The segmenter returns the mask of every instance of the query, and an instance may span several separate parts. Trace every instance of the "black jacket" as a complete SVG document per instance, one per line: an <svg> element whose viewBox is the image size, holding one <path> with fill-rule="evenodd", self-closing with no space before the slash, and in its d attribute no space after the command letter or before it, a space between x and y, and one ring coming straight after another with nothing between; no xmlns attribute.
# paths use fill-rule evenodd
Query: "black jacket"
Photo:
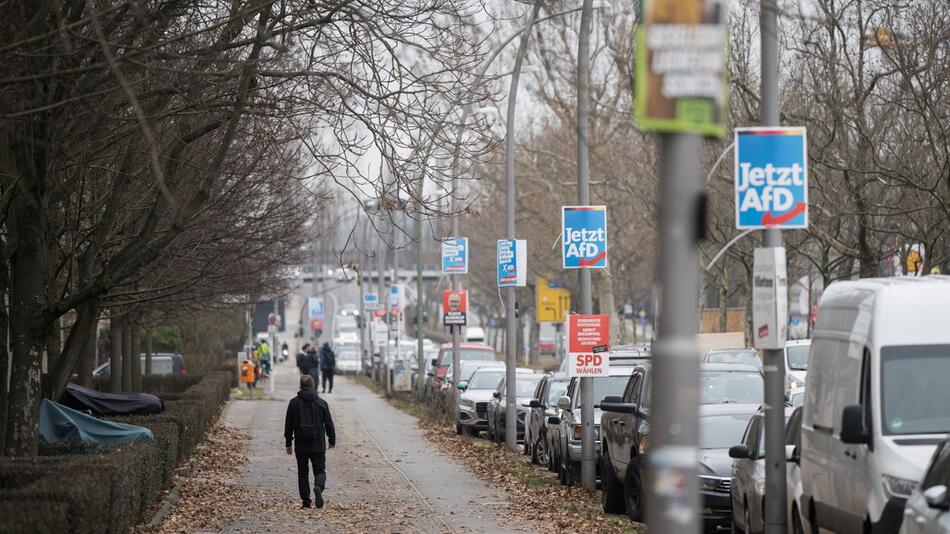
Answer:
<svg viewBox="0 0 950 534"><path fill-rule="evenodd" d="M321 370L333 370L335 367L335 354L332 349L328 348L322 348L320 351L320 366Z"/></svg>
<svg viewBox="0 0 950 534"><path fill-rule="evenodd" d="M335 446L336 440L335 430L331 415L327 404L323 399L319 398L315 390L308 388L299 391L296 397L290 401L286 414L284 435L287 448L291 447L298 427L298 412L303 402L316 402L318 422L322 422L322 425L318 424L316 430L316 439L311 442L298 441L294 450L299 453L325 452L327 439L331 446Z"/></svg>

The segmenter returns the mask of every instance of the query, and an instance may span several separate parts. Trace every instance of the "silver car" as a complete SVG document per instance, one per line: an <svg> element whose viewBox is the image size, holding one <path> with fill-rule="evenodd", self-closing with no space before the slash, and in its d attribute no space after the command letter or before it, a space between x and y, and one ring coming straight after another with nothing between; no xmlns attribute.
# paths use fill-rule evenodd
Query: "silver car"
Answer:
<svg viewBox="0 0 950 534"><path fill-rule="evenodd" d="M485 366L477 368L467 382L460 383L458 387L459 391L458 400L456 429L458 434L476 435L480 432L488 430L487 414L488 404L502 379L505 375L505 368L501 366Z"/></svg>
<svg viewBox="0 0 950 534"><path fill-rule="evenodd" d="M906 502L900 534L927 534L950 533L950 474L950 435L937 446L928 468L921 483Z"/></svg>

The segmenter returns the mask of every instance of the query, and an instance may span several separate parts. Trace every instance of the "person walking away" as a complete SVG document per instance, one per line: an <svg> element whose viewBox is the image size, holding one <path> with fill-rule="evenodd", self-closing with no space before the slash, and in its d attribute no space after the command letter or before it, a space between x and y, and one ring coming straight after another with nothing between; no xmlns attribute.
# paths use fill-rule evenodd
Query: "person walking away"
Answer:
<svg viewBox="0 0 950 534"><path fill-rule="evenodd" d="M309 357L308 351L309 353L310 344L306 342L298 353L296 357L296 365L299 371L301 376L309 374L309 366L307 362Z"/></svg>
<svg viewBox="0 0 950 534"><path fill-rule="evenodd" d="M255 371L255 364L249 359L245 359L240 368L240 379L241 383L246 385L248 389L250 398L253 399L253 390L256 382Z"/></svg>
<svg viewBox="0 0 950 534"><path fill-rule="evenodd" d="M289 347L287 343L288 342L283 342L281 346L281 357L280 361L282 362L287 360L289 357Z"/></svg>
<svg viewBox="0 0 950 534"><path fill-rule="evenodd" d="M326 484L326 459L327 441L331 450L336 444L335 429L327 403L317 395L313 380L308 374L300 377L300 389L296 397L290 400L286 414L284 434L287 455L296 455L298 471L298 485L303 508L309 508L311 504L309 481L309 469L312 464L314 474L313 503L318 509L324 506L323 492Z"/></svg>
<svg viewBox="0 0 950 534"><path fill-rule="evenodd" d="M260 345L259 351L261 359L261 363L263 375L266 377L270 375L271 367L271 362L272 354L269 345L266 340L261 340Z"/></svg>
<svg viewBox="0 0 950 534"><path fill-rule="evenodd" d="M314 388L319 382L319 354L315 345L311 345L308 349L306 363L308 371L306 372L313 378Z"/></svg>
<svg viewBox="0 0 950 534"><path fill-rule="evenodd" d="M335 371L335 354L328 342L325 342L320 352L320 370L322 374L322 393L332 393L334 373ZM328 382L329 384L329 391L328 388Z"/></svg>

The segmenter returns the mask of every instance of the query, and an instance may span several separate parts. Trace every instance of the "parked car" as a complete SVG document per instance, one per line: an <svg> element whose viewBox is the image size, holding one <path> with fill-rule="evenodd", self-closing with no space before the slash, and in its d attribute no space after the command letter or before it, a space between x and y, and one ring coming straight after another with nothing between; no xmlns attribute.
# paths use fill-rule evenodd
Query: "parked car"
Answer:
<svg viewBox="0 0 950 534"><path fill-rule="evenodd" d="M187 374L182 355L178 353L152 353L151 375L182 375ZM110 360L93 369L93 376L110 376ZM146 354L140 352L140 368L142 373L145 374L146 364Z"/></svg>
<svg viewBox="0 0 950 534"><path fill-rule="evenodd" d="M518 368L516 374L516 393L517 419L516 439L520 441L524 435L524 424L528 409L528 403L541 377L530 369ZM488 439L499 442L504 441L506 434L507 394L506 381L504 377L493 394L488 406Z"/></svg>
<svg viewBox="0 0 950 534"><path fill-rule="evenodd" d="M729 449L729 456L733 459L731 473L731 521L737 529L748 534L761 534L764 530L765 490L765 412L758 408L750 418L746 418L747 426L742 434L741 443ZM792 410L789 406L786 410L786 421Z"/></svg>
<svg viewBox="0 0 950 534"><path fill-rule="evenodd" d="M532 463L546 466L550 465L549 457L550 445L548 439L548 418L557 415L556 401L566 392L570 380L564 373L552 373L542 377L529 404L529 410L526 420L524 443L525 454L531 457Z"/></svg>
<svg viewBox="0 0 950 534"><path fill-rule="evenodd" d="M639 365L634 367L621 395L603 397L600 406L602 413L600 422L602 437L600 442L602 507L605 513L627 513L633 521L643 521L642 476L645 461L642 456L646 451L646 437L650 431L647 420L650 403L648 383L651 369L649 365Z"/></svg>
<svg viewBox="0 0 950 534"><path fill-rule="evenodd" d="M431 376L427 376L426 387L426 398L428 403L439 402L445 400L441 393L445 387L444 380L447 375L448 368L453 358L452 343L445 343L440 346L438 355L432 362ZM465 343L460 344L459 348L460 356L460 361L496 361L494 349L483 343Z"/></svg>
<svg viewBox="0 0 950 534"><path fill-rule="evenodd" d="M764 381L761 369L746 364L702 363L700 371L701 387L701 392L700 404L732 403L760 405L763 401Z"/></svg>
<svg viewBox="0 0 950 534"><path fill-rule="evenodd" d="M702 361L708 363L741 364L750 365L758 368L762 368L762 361L755 349L747 348L742 349L719 349L708 351Z"/></svg>
<svg viewBox="0 0 950 534"><path fill-rule="evenodd" d="M906 503L900 534L950 534L950 474L950 435L938 444L919 487L915 489Z"/></svg>
<svg viewBox="0 0 950 534"><path fill-rule="evenodd" d="M805 388L800 388L793 389L787 392L786 397L786 403L793 408L798 407L803 405L804 401L805 392Z"/></svg>
<svg viewBox="0 0 950 534"><path fill-rule="evenodd" d="M801 421L803 409L799 406L794 409L788 419L785 431L786 483L787 506L786 511L787 523L792 534L803 534L805 524L801 512L802 508L801 503L802 485L799 461L801 441Z"/></svg>
<svg viewBox="0 0 950 534"><path fill-rule="evenodd" d="M819 527L840 532L859 532L868 527L875 532L895 532L902 521L905 502L919 485L933 452L950 429L950 332L945 322L950 313L950 276L927 276L834 282L825 289L821 299L810 352L802 426L801 467L803 511L814 533Z"/></svg>
<svg viewBox="0 0 950 534"><path fill-rule="evenodd" d="M340 373L358 373L362 367L361 358L361 352L359 344L350 342L343 340L335 340L333 348L336 355L336 370Z"/></svg>
<svg viewBox="0 0 950 534"><path fill-rule="evenodd" d="M799 340L788 340L785 345L786 380L789 389L800 388L804 387L806 381L809 353L811 343L811 339L801 339Z"/></svg>
<svg viewBox="0 0 950 534"><path fill-rule="evenodd" d="M558 400L557 407L561 412L557 431L556 462L560 482L564 485L573 485L579 478L581 465L582 407L579 378L574 377L569 384L566 394ZM623 365L615 365L612 357L608 377L593 377L593 398L595 403L594 416L594 447L599 456L600 446L600 421L602 412L599 406L603 398L622 394L635 367ZM599 457L595 459L599 463Z"/></svg>
<svg viewBox="0 0 950 534"><path fill-rule="evenodd" d="M459 385L456 429L458 434L476 435L480 432L488 430L488 405L505 375L505 370L503 366L486 365L477 368L466 382Z"/></svg>

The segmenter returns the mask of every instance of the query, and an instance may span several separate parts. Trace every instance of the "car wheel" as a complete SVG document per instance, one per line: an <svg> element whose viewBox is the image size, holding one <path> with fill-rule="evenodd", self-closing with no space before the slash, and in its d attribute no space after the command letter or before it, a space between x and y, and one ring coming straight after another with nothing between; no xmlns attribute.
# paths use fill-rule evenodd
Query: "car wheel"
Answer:
<svg viewBox="0 0 950 534"><path fill-rule="evenodd" d="M631 520L637 522L643 522L644 501L643 486L640 468L640 459L638 456L631 459L627 467L624 478L623 486L624 502L626 511Z"/></svg>
<svg viewBox="0 0 950 534"><path fill-rule="evenodd" d="M536 465L542 465L546 466L547 462L542 448L542 443L539 438L531 448L532 454L532 463Z"/></svg>
<svg viewBox="0 0 950 534"><path fill-rule="evenodd" d="M534 457L531 452L531 448L529 445L529 441L526 435L523 441L523 455L531 457L532 461L533 464L534 462L535 464Z"/></svg>
<svg viewBox="0 0 950 534"><path fill-rule="evenodd" d="M617 478L609 459L608 452L606 448L602 453L601 472L601 487L602 507L604 512L610 514L620 514L625 513L623 486Z"/></svg>

